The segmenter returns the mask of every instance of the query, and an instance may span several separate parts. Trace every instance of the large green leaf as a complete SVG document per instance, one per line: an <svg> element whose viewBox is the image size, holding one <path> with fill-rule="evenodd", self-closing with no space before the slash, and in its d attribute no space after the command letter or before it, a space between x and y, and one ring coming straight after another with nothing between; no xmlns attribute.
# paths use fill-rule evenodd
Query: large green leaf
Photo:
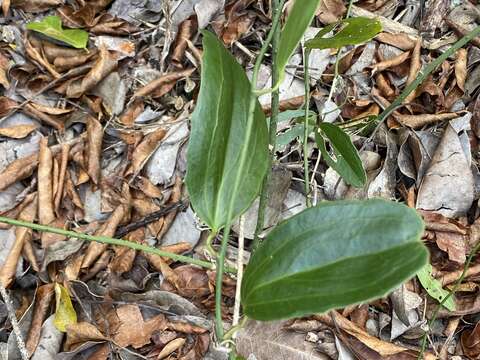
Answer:
<svg viewBox="0 0 480 360"><path fill-rule="evenodd" d="M26 25L27 29L35 31L43 34L56 40L58 40L70 45L76 48L86 48L88 40L88 32L81 29L63 29L61 19L57 16L46 16L42 21L29 23Z"/></svg>
<svg viewBox="0 0 480 360"><path fill-rule="evenodd" d="M246 269L242 286L242 302L245 314L249 317L259 320L274 320L302 316L318 312L323 312L383 296L414 275L428 261L428 253L420 240L424 228L422 220L415 211L401 204L379 199L362 201L350 201L324 202L317 206L305 210L274 228L254 253Z"/></svg>
<svg viewBox="0 0 480 360"><path fill-rule="evenodd" d="M433 277L432 272L432 267L430 263L428 263L417 273L417 277L424 288L431 297L435 299L439 302L444 301L442 300L449 295L449 291L443 289L442 284L438 280ZM450 311L455 311L455 301L452 295L443 305L443 306Z"/></svg>
<svg viewBox="0 0 480 360"><path fill-rule="evenodd" d="M369 40L382 31L382 26L379 20L362 17L355 17L353 18L348 18L336 23L327 26L317 33L317 35L312 39L306 42L306 47L311 49L314 48L319 49L336 48L340 48L344 46L360 44ZM338 30L334 36L327 38L322 37L333 30Z"/></svg>
<svg viewBox="0 0 480 360"><path fill-rule="evenodd" d="M335 125L330 123L321 123L318 130L315 133L317 144L327 164L335 170L339 175L343 177L346 182L356 187L362 187L366 181L366 174L357 150L352 143L350 138L342 129ZM325 144L326 140L329 142L334 153L335 159L328 152Z"/></svg>
<svg viewBox="0 0 480 360"><path fill-rule="evenodd" d="M192 127L188 150L188 164L186 182L192 205L199 217L215 231L224 226L227 221L227 210L235 177L240 176L242 180L235 203L233 217L237 216L247 209L258 194L268 166L268 133L265 117L258 102L256 104L253 134L249 142L245 144L245 136L250 94L250 83L241 67L213 34L203 31L203 54L200 92L196 108L192 116ZM240 151L244 145L248 148L248 159L243 173L238 173Z"/></svg>
<svg viewBox="0 0 480 360"><path fill-rule="evenodd" d="M320 0L296 0L291 10L280 36L280 41L277 59L277 71L281 79L282 77L286 66L290 58L294 52L308 27L311 23L320 2Z"/></svg>

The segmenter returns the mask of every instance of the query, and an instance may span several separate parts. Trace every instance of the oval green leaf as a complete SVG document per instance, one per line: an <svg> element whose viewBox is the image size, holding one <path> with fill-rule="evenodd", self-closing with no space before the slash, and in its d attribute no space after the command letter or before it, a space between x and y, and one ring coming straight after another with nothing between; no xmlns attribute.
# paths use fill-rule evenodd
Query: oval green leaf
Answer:
<svg viewBox="0 0 480 360"><path fill-rule="evenodd" d="M227 219L227 210L234 181L238 175L242 179L235 202L233 218L237 217L249 207L258 194L268 166L268 133L265 115L262 111L259 103L256 104L253 133L249 142L244 145L250 93L250 83L242 68L213 34L203 31L203 54L200 92L197 104L191 120L191 134L189 142L186 182L193 208L201 219L214 231L218 231L231 219ZM239 175L238 168L242 146L247 146L249 152L244 172Z"/></svg>
<svg viewBox="0 0 480 360"><path fill-rule="evenodd" d="M344 46L360 44L370 40L380 32L382 31L382 25L378 19L372 19L364 17L354 17L352 18L348 18L333 24L327 26L317 33L317 35L312 39L306 42L306 47L310 49L315 49L340 48ZM333 37L325 38L324 36L333 30L338 30Z"/></svg>
<svg viewBox="0 0 480 360"><path fill-rule="evenodd" d="M285 68L290 58L298 46L303 35L312 21L320 2L319 0L296 0L294 4L283 28L281 32L280 39L279 48L277 56L277 71L281 78L283 77Z"/></svg>
<svg viewBox="0 0 480 360"><path fill-rule="evenodd" d="M318 130L315 133L316 142L322 155L329 166L331 167L349 184L356 187L362 187L366 182L366 174L357 150L353 144L349 136L342 129L335 125L330 123L321 123ZM335 159L331 156L326 147L326 141L329 142L334 153Z"/></svg>
<svg viewBox="0 0 480 360"><path fill-rule="evenodd" d="M253 255L246 269L242 286L242 302L245 314L254 319L268 321L296 317L343 307L348 305L366 301L383 296L414 275L428 260L428 252L420 240L424 228L422 220L415 211L401 204L379 199L362 201L348 201L326 202L304 211L275 227L262 243Z"/></svg>
<svg viewBox="0 0 480 360"><path fill-rule="evenodd" d="M26 25L27 29L35 31L41 33L46 36L63 42L72 46L76 48L86 48L88 41L88 34L85 30L79 29L63 29L61 19L57 16L46 16L42 21L29 23Z"/></svg>

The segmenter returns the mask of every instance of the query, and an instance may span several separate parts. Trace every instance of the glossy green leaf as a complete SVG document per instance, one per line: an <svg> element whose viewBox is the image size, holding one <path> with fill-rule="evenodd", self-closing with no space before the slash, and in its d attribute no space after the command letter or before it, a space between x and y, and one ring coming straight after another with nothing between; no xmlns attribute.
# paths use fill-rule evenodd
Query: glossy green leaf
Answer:
<svg viewBox="0 0 480 360"><path fill-rule="evenodd" d="M277 58L277 71L281 78L290 58L298 46L306 30L311 23L320 2L319 0L299 0L295 1L281 33L278 53Z"/></svg>
<svg viewBox="0 0 480 360"><path fill-rule="evenodd" d="M327 26L317 33L317 35L312 39L306 42L306 47L312 49L342 48L343 46L361 44L369 40L382 31L382 25L378 19L372 19L364 17L352 17ZM331 37L325 38L323 37L333 30L337 32Z"/></svg>
<svg viewBox="0 0 480 360"><path fill-rule="evenodd" d="M46 36L63 42L72 46L76 48L86 48L88 40L88 34L85 30L79 29L63 29L61 19L57 16L46 16L42 21L29 23L26 25L27 29L35 31L41 33Z"/></svg>
<svg viewBox="0 0 480 360"><path fill-rule="evenodd" d="M258 194L268 166L268 133L265 116L258 102L256 106L253 133L249 142L244 145L250 93L250 83L241 67L213 34L203 31L203 54L200 92L197 104L191 120L192 125L189 143L186 182L192 205L199 217L215 231L223 227L227 221L227 212L234 180L239 175L242 179L235 204L233 217L235 218L248 208ZM249 151L244 173L238 174L238 166L240 158L240 150L246 145Z"/></svg>
<svg viewBox="0 0 480 360"><path fill-rule="evenodd" d="M296 317L343 307L383 296L414 275L428 260L428 252L420 240L424 228L422 220L415 211L401 204L380 199L373 199L364 201L350 201L324 202L317 206L305 210L274 228L254 253L246 269L242 286L242 303L245 314L251 318L265 321Z"/></svg>
<svg viewBox="0 0 480 360"><path fill-rule="evenodd" d="M319 126L319 131L315 131L315 136L319 149L327 164L335 170L347 183L357 187L362 187L366 182L366 174L357 150L351 141L350 137L341 129L337 126L330 123L321 123ZM326 147L326 140L330 143L334 157L331 156Z"/></svg>
<svg viewBox="0 0 480 360"><path fill-rule="evenodd" d="M443 289L441 283L436 279L432 275L432 266L428 262L417 274L417 276L424 289L425 289L430 296L440 302L449 294L449 291ZM442 305L450 311L455 311L455 302L453 296L452 296Z"/></svg>

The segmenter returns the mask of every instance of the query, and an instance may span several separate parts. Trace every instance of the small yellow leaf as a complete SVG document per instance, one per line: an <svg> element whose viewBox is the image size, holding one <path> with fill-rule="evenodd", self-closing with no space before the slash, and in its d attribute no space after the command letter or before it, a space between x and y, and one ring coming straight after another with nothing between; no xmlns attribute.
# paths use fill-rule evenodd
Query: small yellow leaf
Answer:
<svg viewBox="0 0 480 360"><path fill-rule="evenodd" d="M77 322L77 316L72 304L69 292L65 287L55 282L56 312L55 310L54 324L57 329L65 333L67 326L73 324Z"/></svg>

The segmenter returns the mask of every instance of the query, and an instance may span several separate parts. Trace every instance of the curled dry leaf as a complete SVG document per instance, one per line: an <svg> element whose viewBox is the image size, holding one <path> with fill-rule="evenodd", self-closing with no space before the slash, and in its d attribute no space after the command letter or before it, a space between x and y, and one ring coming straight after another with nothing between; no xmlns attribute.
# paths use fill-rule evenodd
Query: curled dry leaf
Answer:
<svg viewBox="0 0 480 360"><path fill-rule="evenodd" d="M410 55L410 51L406 51L392 58L377 63L372 66L373 70L373 73L379 72L392 67L397 66L404 63L409 57Z"/></svg>
<svg viewBox="0 0 480 360"><path fill-rule="evenodd" d="M478 322L473 329L464 330L461 336L461 344L465 355L470 359L478 359L480 355L480 322Z"/></svg>
<svg viewBox="0 0 480 360"><path fill-rule="evenodd" d="M48 138L44 137L40 143L39 160L37 176L38 180L38 215L40 224L48 225L54 221L56 217L54 213L53 198L53 181L52 177L53 165L53 157L52 152L48 146Z"/></svg>
<svg viewBox="0 0 480 360"><path fill-rule="evenodd" d="M167 132L163 129L159 128L145 136L139 145L134 149L132 156L132 167L130 173L138 174L142 169L146 162L152 154L157 147L159 143L164 137Z"/></svg>
<svg viewBox="0 0 480 360"><path fill-rule="evenodd" d="M172 53L171 59L174 66L178 68L182 68L182 61L186 50L188 45L188 40L190 40L194 34L197 29L197 24L195 20L191 19L187 19L180 24L175 43Z"/></svg>
<svg viewBox="0 0 480 360"><path fill-rule="evenodd" d="M106 341L109 339L103 335L97 328L97 327L87 322L78 322L67 326L67 338L64 345L66 351L70 351L75 349L80 346L84 343L88 341Z"/></svg>
<svg viewBox="0 0 480 360"><path fill-rule="evenodd" d="M185 344L186 340L185 338L178 338L176 339L171 341L167 344L165 346L160 353L157 358L158 360L163 359L167 357L175 351L179 349Z"/></svg>
<svg viewBox="0 0 480 360"><path fill-rule="evenodd" d="M75 80L69 83L66 89L66 95L70 98L79 98L88 91L92 89L102 80L116 68L118 64L117 57L114 53L110 52L104 48L101 49L97 60L89 72L81 79Z"/></svg>
<svg viewBox="0 0 480 360"><path fill-rule="evenodd" d="M41 331L44 320L48 317L51 303L53 298L54 293L53 284L49 283L41 286L38 289L35 298L35 306L32 320L28 334L26 343L26 347L29 354L33 354L37 346L40 339Z"/></svg>
<svg viewBox="0 0 480 360"><path fill-rule="evenodd" d="M455 63L455 76L457 83L458 87L463 91L465 91L465 84L467 73L467 50L462 48L457 51Z"/></svg>
<svg viewBox="0 0 480 360"><path fill-rule="evenodd" d="M87 132L88 136L87 145L87 152L86 156L87 162L87 172L91 179L94 184L98 185L100 181L101 167L101 158L103 135L103 130L102 126L99 121L94 118L90 116L87 122Z"/></svg>
<svg viewBox="0 0 480 360"><path fill-rule="evenodd" d="M54 197L54 211L58 216L60 204L63 197L65 180L66 176L68 162L69 158L70 146L69 144L62 144L61 157L60 167L58 179L58 185Z"/></svg>
<svg viewBox="0 0 480 360"><path fill-rule="evenodd" d="M134 99L150 95L154 98L157 98L162 96L168 92L173 88L177 81L192 74L196 70L193 68L181 70L166 74L156 79L139 89L133 94L132 99Z"/></svg>
<svg viewBox="0 0 480 360"><path fill-rule="evenodd" d="M419 37L416 42L415 46L412 52L409 71L407 79L406 86L410 85L417 77L419 72L421 69L421 49L422 41ZM415 98L417 93L416 91L413 91L405 98L404 103L409 103Z"/></svg>
<svg viewBox="0 0 480 360"><path fill-rule="evenodd" d="M404 33L395 33L395 34L387 32L382 32L375 37L375 40L390 45L394 46L402 50L412 50L415 46L416 43L414 39L408 35Z"/></svg>
<svg viewBox="0 0 480 360"><path fill-rule="evenodd" d="M398 114L394 114L394 118L401 124L414 129L418 129L426 125L432 124L438 122L445 121L457 118L462 114L456 113L430 114L406 115L396 113Z"/></svg>
<svg viewBox="0 0 480 360"><path fill-rule="evenodd" d="M123 220L127 217L129 210L129 206L124 204L120 204L113 212L108 219L96 233L95 235L100 236L113 237L117 228ZM107 249L108 245L103 243L94 242L90 242L85 254L85 257L82 263L82 268L86 268L90 267L99 256Z"/></svg>
<svg viewBox="0 0 480 360"><path fill-rule="evenodd" d="M30 229L23 227L15 227L15 242L0 270L0 281L4 287L9 287L15 278L15 275L18 261L21 255L24 244L30 240L32 233ZM30 202L21 212L19 215L19 220L31 222L35 220L37 213L37 202L36 199Z"/></svg>
<svg viewBox="0 0 480 360"><path fill-rule="evenodd" d="M60 5L64 2L61 0L13 0L11 3L12 8L17 8L29 13L36 13L45 11Z"/></svg>
<svg viewBox="0 0 480 360"><path fill-rule="evenodd" d="M18 125L5 128L0 128L0 136L2 136L17 139L25 138L26 137L38 128L38 126L33 124L29 125Z"/></svg>

